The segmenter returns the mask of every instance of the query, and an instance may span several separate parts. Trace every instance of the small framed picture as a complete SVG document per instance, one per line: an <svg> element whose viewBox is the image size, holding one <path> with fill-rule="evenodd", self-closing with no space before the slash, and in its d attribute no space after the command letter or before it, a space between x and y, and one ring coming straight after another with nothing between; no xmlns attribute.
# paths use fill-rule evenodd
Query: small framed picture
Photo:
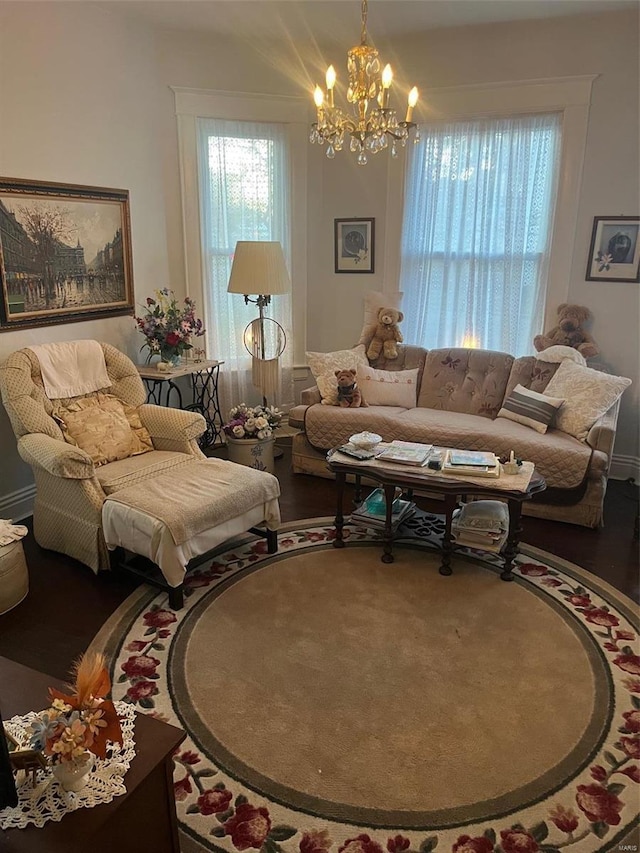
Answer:
<svg viewBox="0 0 640 853"><path fill-rule="evenodd" d="M375 218L356 218L344 219L335 219L334 249L335 253L335 273L374 273L374 258Z"/></svg>
<svg viewBox="0 0 640 853"><path fill-rule="evenodd" d="M640 216L594 217L586 281L640 282Z"/></svg>

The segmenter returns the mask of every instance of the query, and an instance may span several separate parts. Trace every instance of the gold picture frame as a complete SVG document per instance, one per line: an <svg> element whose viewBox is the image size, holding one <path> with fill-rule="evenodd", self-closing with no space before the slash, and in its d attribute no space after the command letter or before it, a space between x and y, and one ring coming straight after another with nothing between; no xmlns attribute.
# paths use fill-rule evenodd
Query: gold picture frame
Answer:
<svg viewBox="0 0 640 853"><path fill-rule="evenodd" d="M124 190L0 177L0 331L81 321L121 315L132 315L134 310L129 193Z"/></svg>

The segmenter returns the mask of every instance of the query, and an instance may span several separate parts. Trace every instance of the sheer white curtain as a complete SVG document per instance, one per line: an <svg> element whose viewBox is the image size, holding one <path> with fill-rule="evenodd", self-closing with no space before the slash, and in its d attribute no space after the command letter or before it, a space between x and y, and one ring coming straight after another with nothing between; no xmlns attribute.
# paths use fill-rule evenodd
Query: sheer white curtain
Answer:
<svg viewBox="0 0 640 853"><path fill-rule="evenodd" d="M422 141L411 150L405 185L400 291L404 291L404 340L427 347L474 346L522 355L533 351L532 339L542 326L561 143L561 115L549 114L457 122L421 128Z"/></svg>
<svg viewBox="0 0 640 853"><path fill-rule="evenodd" d="M243 330L259 314L254 303L245 304L243 296L227 292L235 245L238 240L280 241L290 270L290 190L288 133L286 125L214 119L198 119L198 165L199 171L206 329L208 354L225 362L220 374L219 388L222 412L225 417L232 406L242 402L253 405L261 401L260 391L252 385L252 358L243 345ZM288 344L280 360L281 371L280 398L267 403L288 407L293 402L293 348L291 344L291 294L273 296L264 314L280 322L285 331Z"/></svg>

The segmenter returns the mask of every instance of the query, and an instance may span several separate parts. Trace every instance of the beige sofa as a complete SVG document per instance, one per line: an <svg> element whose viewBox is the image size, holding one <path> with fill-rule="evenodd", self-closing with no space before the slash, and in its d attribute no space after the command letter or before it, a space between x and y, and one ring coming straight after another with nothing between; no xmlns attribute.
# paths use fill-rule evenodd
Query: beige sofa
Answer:
<svg viewBox="0 0 640 853"><path fill-rule="evenodd" d="M303 431L293 438L292 462L294 473L331 477L324 460L327 450L348 440L349 436L365 429L379 433L385 442L396 439L469 449L490 450L499 455L515 452L518 457L532 461L547 483L547 490L523 507L526 514L591 527L603 525L603 505L613 449L619 406L618 401L594 424L584 442L551 427L544 435L522 424L497 416L504 400L517 384L542 393L559 365L529 357L515 358L509 354L475 349L449 349L427 350L413 346L400 346L398 359L391 361L379 360L374 366L386 370L419 369L417 407L372 406L361 409L322 405L317 387L302 392L302 404L290 410L289 423Z"/></svg>

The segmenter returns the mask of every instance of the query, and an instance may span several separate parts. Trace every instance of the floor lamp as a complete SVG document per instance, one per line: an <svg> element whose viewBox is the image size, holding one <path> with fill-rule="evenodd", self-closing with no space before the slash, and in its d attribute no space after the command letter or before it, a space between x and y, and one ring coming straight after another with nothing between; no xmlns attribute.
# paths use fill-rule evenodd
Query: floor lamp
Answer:
<svg viewBox="0 0 640 853"><path fill-rule="evenodd" d="M288 293L292 286L286 266L281 244L275 241L238 241L236 245L227 292L244 295L245 304L252 303L258 305L259 317L248 325L244 332L244 343L253 360L253 384L261 390L263 406L267 406L267 396L273 397L278 386L280 377L279 358L287 344L283 327L275 321L264 316L264 310L271 300L271 296ZM257 298L251 299L253 293Z"/></svg>

